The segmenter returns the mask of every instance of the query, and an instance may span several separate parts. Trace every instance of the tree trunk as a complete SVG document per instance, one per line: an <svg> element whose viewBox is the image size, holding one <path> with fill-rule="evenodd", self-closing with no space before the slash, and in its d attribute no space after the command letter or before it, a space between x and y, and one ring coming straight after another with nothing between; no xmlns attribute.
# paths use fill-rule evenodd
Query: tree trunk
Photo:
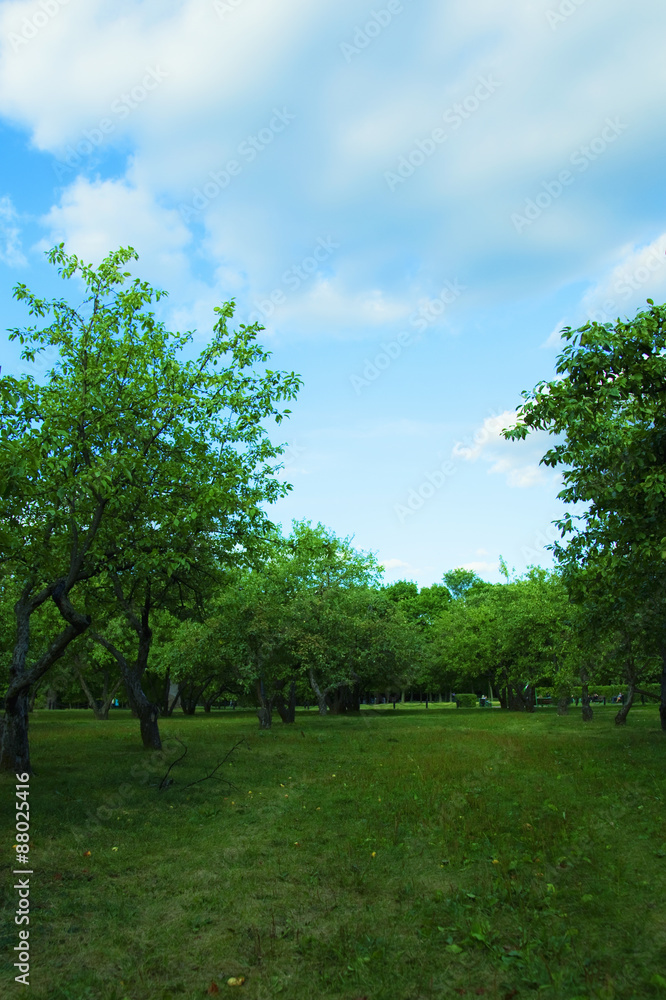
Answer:
<svg viewBox="0 0 666 1000"><path fill-rule="evenodd" d="M318 706L319 715L326 715L327 711L327 707L325 694L321 691L315 678L313 670L309 669L309 679L311 688L315 696Z"/></svg>
<svg viewBox="0 0 666 1000"><path fill-rule="evenodd" d="M198 698L198 691L192 692L192 687L181 683L178 689L178 696L180 700L182 710L185 715L191 716L195 714Z"/></svg>
<svg viewBox="0 0 666 1000"><path fill-rule="evenodd" d="M626 724L626 720L629 712L632 706L635 690L633 681L628 682L627 695L625 701L615 717L615 725L622 725Z"/></svg>
<svg viewBox="0 0 666 1000"><path fill-rule="evenodd" d="M290 683L289 696L287 703L280 689L275 699L275 705L279 713L283 723L290 724L295 723L296 693L296 683L295 678L292 678Z"/></svg>
<svg viewBox="0 0 666 1000"><path fill-rule="evenodd" d="M327 693L326 700L329 710L332 715L342 714L345 710L343 703L343 695L341 687L339 686Z"/></svg>
<svg viewBox="0 0 666 1000"><path fill-rule="evenodd" d="M560 692L557 703L557 712L558 716L564 716L568 715L569 710L570 696L568 692Z"/></svg>
<svg viewBox="0 0 666 1000"><path fill-rule="evenodd" d="M37 682L30 690L29 697L29 711L31 714L34 710L35 703L37 695L41 686L41 682ZM0 743L1 741L1 728L0 730Z"/></svg>
<svg viewBox="0 0 666 1000"><path fill-rule="evenodd" d="M507 685L507 707L509 711L520 711L522 708L522 700L513 685Z"/></svg>
<svg viewBox="0 0 666 1000"><path fill-rule="evenodd" d="M257 712L259 723L261 729L270 729L272 725L272 699L266 699L263 680L257 679L255 682L255 689L257 698L259 705Z"/></svg>
<svg viewBox="0 0 666 1000"><path fill-rule="evenodd" d="M17 773L32 773L30 762L28 730L28 688L23 688L14 698L6 698L5 705L5 716L0 734L2 741L2 747L0 755L0 769Z"/></svg>
<svg viewBox="0 0 666 1000"><path fill-rule="evenodd" d="M113 655L120 668L132 715L139 719L141 736L144 749L161 750L162 748L158 725L159 707L148 699L142 688L141 680L150 646L151 632L146 626L145 632L140 638L139 654L136 665L130 666L123 654L104 637L97 633L91 633L93 639L98 642Z"/></svg>
<svg viewBox="0 0 666 1000"><path fill-rule="evenodd" d="M208 677L203 683L191 681L187 682L181 682L178 687L178 696L180 699L183 712L187 715L194 715L199 702L212 681L213 677Z"/></svg>
<svg viewBox="0 0 666 1000"><path fill-rule="evenodd" d="M96 720L101 721L108 720L109 710L114 697L121 685L122 681L120 678L109 693L109 675L108 670L104 670L104 682L102 695L102 699L95 699L83 675L81 668L82 662L81 657L77 654L74 658L74 669L87 700Z"/></svg>
<svg viewBox="0 0 666 1000"><path fill-rule="evenodd" d="M327 694L327 700L331 714L337 715L341 714L345 714L350 711L360 711L360 688L357 682L350 684L340 684L332 691ZM386 698L387 704L390 700L390 690Z"/></svg>
<svg viewBox="0 0 666 1000"><path fill-rule="evenodd" d="M204 709L205 713L210 713L213 705L224 691L224 687L216 689L213 693L202 697Z"/></svg>
<svg viewBox="0 0 666 1000"><path fill-rule="evenodd" d="M507 690L508 693L507 704L508 709L512 711L520 711L533 712L535 709L535 688L531 685L526 685L524 689L512 685L508 685Z"/></svg>
<svg viewBox="0 0 666 1000"><path fill-rule="evenodd" d="M581 685L582 718L585 723L593 720L593 711L590 704L589 687L588 688L589 676L586 667L581 667L580 673Z"/></svg>
<svg viewBox="0 0 666 1000"><path fill-rule="evenodd" d="M662 731L666 731L666 643L662 643L660 647L660 652L662 663L662 669L660 681L660 702L659 709L661 728Z"/></svg>
<svg viewBox="0 0 666 1000"><path fill-rule="evenodd" d="M140 723L140 730L144 749L161 750L162 746L159 732L158 721L159 711L158 706L145 699L145 704L139 707L138 711Z"/></svg>
<svg viewBox="0 0 666 1000"><path fill-rule="evenodd" d="M140 679L135 672L128 668L123 671L125 686L131 708L138 718L140 723L140 732L144 749L161 750L162 746L158 726L159 708L147 698L141 686Z"/></svg>
<svg viewBox="0 0 666 1000"><path fill-rule="evenodd" d="M626 662L627 692L626 698L614 720L616 725L622 725L626 724L626 720L634 699L636 682L636 672L635 663L632 655L629 655Z"/></svg>
<svg viewBox="0 0 666 1000"><path fill-rule="evenodd" d="M167 667L162 688L162 691L160 707L160 713L164 716L170 715L169 707L170 699L171 682L170 673L170 668Z"/></svg>
<svg viewBox="0 0 666 1000"><path fill-rule="evenodd" d="M29 580L23 594L14 607L17 624L16 639L13 651L9 685L5 698L5 724L2 729L2 745L0 749L0 770L18 773L30 773L27 725L29 690L65 652L70 643L90 626L90 618L77 612L69 600L67 587L74 583L61 580L32 598L28 597L34 583ZM62 618L68 623L66 628L56 636L43 654L30 669L26 669L26 661L30 646L30 616L50 598L54 601Z"/></svg>
<svg viewBox="0 0 666 1000"><path fill-rule="evenodd" d="M174 710L177 706L179 701L179 686L170 680L166 695L166 715L170 717L173 715Z"/></svg>
<svg viewBox="0 0 666 1000"><path fill-rule="evenodd" d="M556 689L557 697L557 714L560 716L568 715L569 711L569 707L571 700L571 688L569 682L561 682Z"/></svg>

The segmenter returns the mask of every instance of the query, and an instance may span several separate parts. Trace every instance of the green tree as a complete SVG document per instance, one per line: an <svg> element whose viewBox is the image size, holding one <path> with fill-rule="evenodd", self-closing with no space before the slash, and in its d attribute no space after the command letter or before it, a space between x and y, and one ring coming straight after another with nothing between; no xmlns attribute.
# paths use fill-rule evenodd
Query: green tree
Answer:
<svg viewBox="0 0 666 1000"><path fill-rule="evenodd" d="M301 670L307 677L321 714L329 708L336 712L357 708L361 681L359 670L363 656L360 618L365 616L369 594L380 584L381 570L374 555L354 549L349 538L340 538L320 524L313 528L309 522L294 522L291 537L288 541L290 577L294 586L290 635L292 649Z"/></svg>
<svg viewBox="0 0 666 1000"><path fill-rule="evenodd" d="M455 599L465 595L474 588L481 588L489 586L477 574L472 571L461 567L446 572L443 576L443 584L448 590L451 596Z"/></svg>
<svg viewBox="0 0 666 1000"><path fill-rule="evenodd" d="M441 616L436 626L438 657L443 680L456 685L484 686L489 683L498 692L502 707L518 710L533 710L535 703L535 687L546 679L551 679L557 670L557 657L562 640L563 619L568 603L567 595L559 576L538 568L531 568L523 578L500 584L469 587L453 600Z"/></svg>
<svg viewBox="0 0 666 1000"><path fill-rule="evenodd" d="M442 674L440 669L434 639L436 632L434 626L448 607L452 599L451 591L444 584L434 584L430 587L424 587L419 591L417 584L409 581L398 581L385 587L383 593L398 606L406 620L404 640L409 644L408 634L411 630L411 626L416 626L418 633L417 647L413 648L411 658L411 669L405 677L404 683L400 685L402 697L404 701L406 688L414 683L429 690L441 690ZM467 574L468 571L461 570L452 572Z"/></svg>
<svg viewBox="0 0 666 1000"><path fill-rule="evenodd" d="M524 439L530 431L543 430L562 437L541 459L546 466L562 467L564 487L558 496L567 503L582 505L574 512L568 512L557 522L563 539L553 547L573 596L603 603L605 593L611 593L622 610L626 631L639 618L650 618L652 651L661 658L661 726L666 731L666 412L666 305L657 306L648 298L649 310L639 311L632 320L610 324L589 323L579 329L562 331L567 344L557 360L555 380L539 383L533 391L524 393L516 425L504 432L507 438Z"/></svg>
<svg viewBox="0 0 666 1000"><path fill-rule="evenodd" d="M276 531L269 551L263 561L248 572L229 598L227 613L235 618L237 632L245 646L244 669L256 695L260 725L265 728L271 726L273 707L277 708L284 721L294 722L295 692L308 684L323 715L330 708L335 711L344 710L358 700L360 677L358 670L365 655L361 618L376 595L372 588L379 582L380 571L375 556L354 550L349 539L342 539L320 524L315 527L306 521L293 523L291 535L286 538Z"/></svg>
<svg viewBox="0 0 666 1000"><path fill-rule="evenodd" d="M173 708L173 702L178 700L183 713L193 715L199 703L203 703L205 711L209 712L213 704L224 694L240 694L244 689L241 667L243 660L243 651L236 628L230 631L229 626L233 624L224 613L224 606L219 601L211 610L210 615L200 620L187 619L181 622L176 621L167 642L163 643L161 649L156 658L159 662L158 669L169 685L174 682L177 686L177 692L166 712Z"/></svg>
<svg viewBox="0 0 666 1000"><path fill-rule="evenodd" d="M28 691L92 623L83 609L83 586L95 579L112 594L136 639L132 657L115 650L131 705L139 715L144 746L159 746L156 709L140 688L151 646L151 613L156 604L153 588L177 587L199 561L202 551L214 551L219 563L234 562L250 537L265 530L266 518L261 506L281 496L288 487L276 480L273 461L282 450L269 442L262 422L271 417L279 423L286 412L276 404L294 397L301 383L297 376L264 368L269 356L256 342L257 324L230 333L226 323L233 317L233 301L218 308L212 339L195 360L182 359L193 334L169 332L149 308L164 295L122 269L137 256L130 247L110 254L97 269L83 263L60 245L48 254L64 279L79 279L84 289L84 302L75 309L64 300L42 301L20 283L14 294L39 321L51 316L50 325L10 331L10 338L20 340L25 360L52 346L60 355L41 385L30 377L0 379L0 559L4 572L18 581L15 634L0 757L2 769L30 770L27 730ZM62 625L38 649L30 642L32 620L48 604L56 605Z"/></svg>

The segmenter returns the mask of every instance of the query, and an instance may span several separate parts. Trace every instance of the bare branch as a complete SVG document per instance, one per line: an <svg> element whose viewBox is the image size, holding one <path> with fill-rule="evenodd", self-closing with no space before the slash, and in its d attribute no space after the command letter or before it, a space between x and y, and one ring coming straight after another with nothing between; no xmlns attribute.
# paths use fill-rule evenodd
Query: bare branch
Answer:
<svg viewBox="0 0 666 1000"><path fill-rule="evenodd" d="M183 753L169 765L167 771L157 789L160 791L167 787L172 782L167 779L171 770L176 764L184 758L188 751L187 746L175 735L174 738L184 749Z"/></svg>
<svg viewBox="0 0 666 1000"><path fill-rule="evenodd" d="M231 754L240 746L246 742L245 739L241 739L231 748L225 756L209 774L199 779L184 786L185 789L193 786L214 776L217 771L228 759ZM223 780L231 787L236 787L226 779Z"/></svg>
<svg viewBox="0 0 666 1000"><path fill-rule="evenodd" d="M221 761L205 776L183 786L183 790L213 777L219 769L240 746L247 742L244 738L236 743L227 753ZM187 752L187 748L178 737L174 737L181 746L185 747L183 754L170 765L157 790L163 790L173 784L173 778L171 781L167 780L171 770L177 763L183 759ZM231 788L237 789L235 785L227 779L223 779L226 784Z"/></svg>

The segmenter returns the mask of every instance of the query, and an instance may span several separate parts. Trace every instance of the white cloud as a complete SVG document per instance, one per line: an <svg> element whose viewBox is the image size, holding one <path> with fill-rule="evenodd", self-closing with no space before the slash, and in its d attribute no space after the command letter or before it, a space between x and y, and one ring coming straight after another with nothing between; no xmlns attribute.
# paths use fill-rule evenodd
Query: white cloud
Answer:
<svg viewBox="0 0 666 1000"><path fill-rule="evenodd" d="M297 291L291 292L284 286L279 288L287 298L284 303L276 307L274 314L264 320L268 330L286 328L319 337L322 331L338 336L356 336L360 332L367 336L368 329L380 327L400 321L412 312L410 303L390 297L380 289L357 291L344 287L343 281L318 277Z"/></svg>
<svg viewBox="0 0 666 1000"><path fill-rule="evenodd" d="M546 339L540 346L545 349L552 348L559 348L562 343L561 330L568 325L566 319L564 318L559 320L548 337Z"/></svg>
<svg viewBox="0 0 666 1000"><path fill-rule="evenodd" d="M210 133L211 122L238 104L239 94L254 94L290 64L301 47L314 19L322 17L307 0L286 0L278 6L270 0L246 0L227 18L219 18L212 2L196 0L118 4L113 10L102 0L74 0L61 8L40 28L26 32L24 26L40 10L32 0L14 1L0 10L0 40L4 50L0 78L0 111L34 130L34 143L41 149L57 150L112 113L113 102L140 85L147 70L159 68L166 76L165 81L139 109L121 118L116 135L137 133L137 119L142 118L143 140L153 144L173 146L173 135Z"/></svg>
<svg viewBox="0 0 666 1000"><path fill-rule="evenodd" d="M502 474L506 476L507 486L515 488L528 488L535 485L539 485L546 481L547 477L544 468L536 464L517 466L511 458L502 458L496 460L488 470L488 474Z"/></svg>
<svg viewBox="0 0 666 1000"><path fill-rule="evenodd" d="M663 233L647 245L641 247L625 246L618 251L619 262L584 296L581 307L586 316L601 322L615 322L618 316L632 318L636 310L647 308L646 301L648 297L659 303L666 301L666 233Z"/></svg>
<svg viewBox="0 0 666 1000"><path fill-rule="evenodd" d="M396 558L390 558L379 562L384 566L385 570L391 570L399 568L409 568L409 563Z"/></svg>
<svg viewBox="0 0 666 1000"><path fill-rule="evenodd" d="M482 426L475 431L472 438L472 443L466 442L457 442L454 446L451 454L455 457L461 457L468 461L476 461L491 444L496 444L504 440L501 436L502 430L511 426L516 422L516 412L507 410L501 413L485 418Z"/></svg>
<svg viewBox="0 0 666 1000"><path fill-rule="evenodd" d="M603 185L590 187L587 178L622 171L627 156L653 140L666 80L660 33L666 14L658 0L645 0L649 17L639 19L619 0L608 0L603 19L592 4L581 6L556 32L550 29L541 3L507 9L504 0L486 0L472 11L465 0L411 5L347 66L338 47L369 14L356 0L344 0L330 8L303 0L242 0L221 17L210 0L124 0L112 7L100 0L70 0L27 40L20 33L41 9L31 0L12 0L0 5L0 113L30 132L35 147L60 155L98 133L105 118L112 126L99 146L75 168L88 172L98 153L133 150L123 181L143 193L153 235L164 227L164 242L151 238L159 273L165 256L177 259L172 241L178 229L168 207L192 201L192 191L235 158L246 137L267 127L276 106L296 115L249 163L241 159L242 173L188 226L206 231L196 248L214 278L188 283L181 309L198 320L214 300L225 273L232 292L251 301L280 285L280 275L333 220L342 246L331 265L290 297L269 319L279 334L320 329L325 336L354 336L402 320L418 297L432 298L443 276L475 274L466 303L491 287L507 297L530 277L517 265L510 280L493 262L507 250L532 268L549 258L550 282L581 275L619 213L608 213ZM520 237L511 230L510 216L570 164L570 155L597 135L607 116L625 115L631 142L624 135ZM382 175L439 126L446 128L448 141L391 194ZM454 126L443 117L458 102L473 101L480 78L497 80L495 91ZM96 217L78 222L78 238L96 246ZM617 74L616 37L624 41L623 74Z"/></svg>
<svg viewBox="0 0 666 1000"><path fill-rule="evenodd" d="M523 489L550 483L558 478L558 474L546 469L539 464L541 457L550 446L549 436L544 432L531 432L525 441L513 441L505 439L502 435L502 430L516 424L516 411L506 411L486 418L481 426L473 434L471 441L456 442L452 451L452 455L474 463L480 459L490 464L486 474L504 475L507 485L511 488Z"/></svg>
<svg viewBox="0 0 666 1000"><path fill-rule="evenodd" d="M104 180L91 181L79 176L64 192L58 205L53 206L42 222L49 231L51 239L62 238L79 254L96 263L103 258L108 250L121 245L133 245L140 254L150 258L155 267L171 270L175 263L181 267L184 262L183 250L191 240L191 235L174 209L164 209L156 206L147 190L135 187L126 181Z"/></svg>
<svg viewBox="0 0 666 1000"><path fill-rule="evenodd" d="M99 263L109 252L121 246L133 246L141 258L137 270L160 287L173 287L186 281L191 272L185 251L192 237L175 209L163 208L155 204L148 191L123 180L91 181L79 176L63 193L59 205L54 205L41 221L49 235L42 243L42 248L65 241L67 249L93 264Z"/></svg>
<svg viewBox="0 0 666 1000"><path fill-rule="evenodd" d="M498 571L499 566L499 562L473 561L472 562L464 563L462 568L472 571L478 574L490 573L494 573Z"/></svg>
<svg viewBox="0 0 666 1000"><path fill-rule="evenodd" d="M17 223L18 215L11 199L7 194L0 198L0 262L10 267L18 267L25 266L27 262L21 247L20 229Z"/></svg>

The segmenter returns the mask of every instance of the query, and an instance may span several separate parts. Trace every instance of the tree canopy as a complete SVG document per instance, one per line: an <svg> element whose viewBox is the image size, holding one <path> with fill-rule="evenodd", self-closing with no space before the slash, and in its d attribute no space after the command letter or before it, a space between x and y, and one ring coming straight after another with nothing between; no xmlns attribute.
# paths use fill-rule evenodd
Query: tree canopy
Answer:
<svg viewBox="0 0 666 1000"><path fill-rule="evenodd" d="M258 325L229 330L234 301L217 308L213 335L197 358L187 361L183 355L194 334L170 332L149 308L166 295L123 269L138 256L130 247L113 252L96 268L66 253L62 244L48 254L62 277L84 287L84 300L76 309L64 299L42 300L19 283L14 294L38 321L50 318L48 325L11 330L10 337L21 342L26 360L50 346L58 350L57 360L41 384L29 376L0 378L0 563L3 574L17 582L16 627L0 764L12 770L29 770L26 724L26 693L92 622L82 608L82 591L93 578L109 589L136 633L135 682L145 668L150 641L149 610L155 606L155 591L182 584L206 548L220 562L234 561L268 526L262 504L276 500L289 488L275 476L280 448L270 442L263 423L269 418L279 423L289 411L279 405L295 397L301 383L297 375L267 369L268 354L257 344ZM30 620L48 601L56 605L62 624L38 653L30 645ZM154 711L126 671L125 680L142 720ZM154 744L159 737L144 730L144 741Z"/></svg>
<svg viewBox="0 0 666 1000"><path fill-rule="evenodd" d="M562 437L542 458L543 464L562 468L564 487L558 496L567 503L580 505L580 512L567 512L557 523L563 539L552 547L573 598L594 601L599 610L611 601L628 635L639 620L651 619L653 650L662 658L661 709L662 729L666 724L666 305L657 306L648 298L648 308L624 323L588 323L575 331L568 327L561 332L567 344L557 360L555 380L539 383L532 392L526 392L515 426L505 431L506 438L522 439L536 429Z"/></svg>

